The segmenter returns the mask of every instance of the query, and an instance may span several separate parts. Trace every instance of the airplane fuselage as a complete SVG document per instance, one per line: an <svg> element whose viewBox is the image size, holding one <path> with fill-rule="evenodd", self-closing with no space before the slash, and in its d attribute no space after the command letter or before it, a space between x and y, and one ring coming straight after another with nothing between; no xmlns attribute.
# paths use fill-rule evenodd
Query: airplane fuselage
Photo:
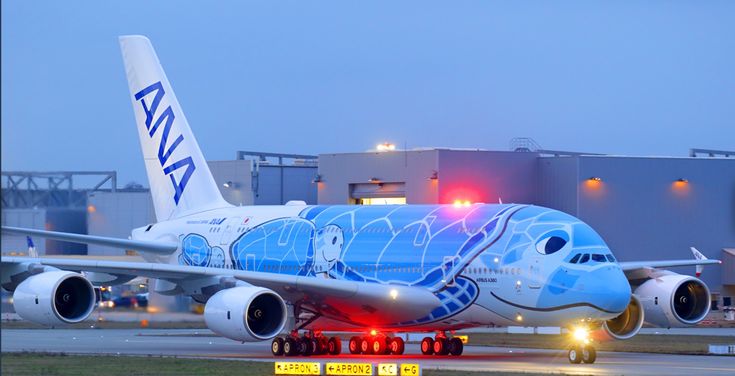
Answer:
<svg viewBox="0 0 735 376"><path fill-rule="evenodd" d="M588 225L565 213L537 206L473 204L475 205L321 206L294 205L237 207L212 210L136 229L132 237L142 240L176 236L182 247L169 257L146 254L147 261L303 276L307 278L328 278L391 285L405 285L426 288L438 297L443 305L428 315L404 322L393 323L385 328L420 330L426 328L460 329L466 327L496 325L563 326L575 320L605 320L619 315L630 301L630 286L605 243ZM311 326L328 325L331 330L348 330L362 325L329 314L329 309L324 309L322 321L316 320Z"/></svg>

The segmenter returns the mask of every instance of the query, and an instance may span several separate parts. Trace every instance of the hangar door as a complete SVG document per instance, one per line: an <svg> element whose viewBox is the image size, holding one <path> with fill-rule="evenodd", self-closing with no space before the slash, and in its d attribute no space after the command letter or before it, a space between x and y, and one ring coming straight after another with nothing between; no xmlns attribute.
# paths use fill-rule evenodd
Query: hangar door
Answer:
<svg viewBox="0 0 735 376"><path fill-rule="evenodd" d="M350 201L352 204L365 205L379 205L406 204L405 182L380 183L362 183L350 184Z"/></svg>

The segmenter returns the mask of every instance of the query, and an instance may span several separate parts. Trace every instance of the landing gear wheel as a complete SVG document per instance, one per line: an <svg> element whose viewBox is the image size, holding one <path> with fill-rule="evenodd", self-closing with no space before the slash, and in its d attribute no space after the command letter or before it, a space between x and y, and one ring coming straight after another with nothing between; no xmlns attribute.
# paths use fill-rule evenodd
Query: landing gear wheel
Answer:
<svg viewBox="0 0 735 376"><path fill-rule="evenodd" d="M283 338L277 337L273 339L271 348L273 356L280 356L284 354L284 342Z"/></svg>
<svg viewBox="0 0 735 376"><path fill-rule="evenodd" d="M575 364L580 364L582 361L582 350L581 346L572 346L569 351L568 354L568 359L570 363Z"/></svg>
<svg viewBox="0 0 735 376"><path fill-rule="evenodd" d="M341 353L342 347L340 338L335 336L330 338L329 339L327 344L328 352L331 355L340 355Z"/></svg>
<svg viewBox="0 0 735 376"><path fill-rule="evenodd" d="M361 344L361 338L357 336L354 336L350 338L349 343L349 350L351 354L360 354L361 352L361 348L360 350Z"/></svg>
<svg viewBox="0 0 735 376"><path fill-rule="evenodd" d="M317 345L316 343L316 350L313 355L322 355L326 353L328 353L328 338L327 338L323 336L320 336L316 338Z"/></svg>
<svg viewBox="0 0 735 376"><path fill-rule="evenodd" d="M449 353L454 356L458 356L462 354L463 350L463 344L461 340L461 339L455 337L449 340Z"/></svg>
<svg viewBox="0 0 735 376"><path fill-rule="evenodd" d="M431 355L434 353L433 349L434 343L434 339L430 337L424 337L421 343L421 350L423 355Z"/></svg>
<svg viewBox="0 0 735 376"><path fill-rule="evenodd" d="M449 341L445 338L436 338L433 345L433 349L435 354L438 355L447 355L449 352Z"/></svg>
<svg viewBox="0 0 735 376"><path fill-rule="evenodd" d="M290 337L289 337L285 339L283 346L284 355L287 356L293 356L297 355L298 351L298 344L296 340Z"/></svg>
<svg viewBox="0 0 735 376"><path fill-rule="evenodd" d="M395 355L401 355L403 354L405 349L405 345L404 340L400 337L396 337L391 340L389 348L391 353Z"/></svg>
<svg viewBox="0 0 735 376"><path fill-rule="evenodd" d="M300 338L301 348L301 354L304 356L310 356L316 352L316 341L313 339L305 337Z"/></svg>
<svg viewBox="0 0 735 376"><path fill-rule="evenodd" d="M371 350L373 354L380 355L385 353L387 346L386 347L386 342L384 338L373 338L371 341Z"/></svg>
<svg viewBox="0 0 735 376"><path fill-rule="evenodd" d="M363 337L360 341L360 352L363 354L370 354L372 353L372 349L371 344L368 338Z"/></svg>
<svg viewBox="0 0 735 376"><path fill-rule="evenodd" d="M596 351L594 347L592 346L584 346L582 349L581 357L583 362L589 364L591 364L595 362L596 358Z"/></svg>

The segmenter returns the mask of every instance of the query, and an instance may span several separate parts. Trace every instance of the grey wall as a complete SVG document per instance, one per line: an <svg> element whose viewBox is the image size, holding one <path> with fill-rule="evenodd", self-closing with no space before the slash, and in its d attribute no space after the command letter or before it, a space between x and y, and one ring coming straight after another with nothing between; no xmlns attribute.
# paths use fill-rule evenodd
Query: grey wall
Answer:
<svg viewBox="0 0 735 376"><path fill-rule="evenodd" d="M371 178L376 178L385 183L405 183L406 199L408 204L432 203L437 201L438 195L438 182L429 179L433 172L438 170L438 152L434 150L405 151L332 154L323 154L319 156L319 172L322 182L318 184L318 203L323 204L348 204L350 200L350 184L367 184Z"/></svg>
<svg viewBox="0 0 735 376"><path fill-rule="evenodd" d="M317 173L317 166L260 165L257 172L257 178L254 178L257 183L257 190L253 192L255 196L254 203L257 205L280 205L292 200L299 200L304 201L308 204L316 204L317 200L317 190L316 183L312 183Z"/></svg>
<svg viewBox="0 0 735 376"><path fill-rule="evenodd" d="M46 221L46 209L2 209L2 226L30 228L44 230ZM25 236L9 235L3 233L0 243L2 253L6 254L10 252L27 252L28 247ZM45 240L36 237L33 241L39 255L44 255L46 249Z"/></svg>
<svg viewBox="0 0 735 376"><path fill-rule="evenodd" d="M536 201L537 191L537 154L533 153L490 151L439 150L439 203L450 203L457 199L486 203L498 203L500 198L505 203L527 203Z"/></svg>
<svg viewBox="0 0 735 376"><path fill-rule="evenodd" d="M134 228L141 227L151 223L155 223L155 215L150 191L130 192L119 191L114 193L108 192L96 192L88 194L88 208L87 213L88 233L92 235L122 238L128 238ZM88 255L124 255L126 250L96 245L88 245Z"/></svg>
<svg viewBox="0 0 735 376"><path fill-rule="evenodd" d="M577 176L577 171L578 159L575 157L541 157L537 159L538 167L538 173L537 199L536 203L541 206L557 209L573 215L577 215L577 185L579 184Z"/></svg>
<svg viewBox="0 0 735 376"><path fill-rule="evenodd" d="M208 162L209 167L213 177L219 188L224 199L230 203L237 206L242 205L251 205L255 202L251 186L251 181L252 161L248 160L229 160L227 161L212 161ZM234 182L230 187L224 187L224 182Z"/></svg>

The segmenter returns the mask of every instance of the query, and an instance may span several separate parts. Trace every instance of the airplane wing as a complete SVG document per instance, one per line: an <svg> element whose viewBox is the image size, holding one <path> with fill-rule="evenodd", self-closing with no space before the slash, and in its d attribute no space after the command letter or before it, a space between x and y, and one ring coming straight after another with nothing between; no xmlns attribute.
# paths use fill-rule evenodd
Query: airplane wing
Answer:
<svg viewBox="0 0 735 376"><path fill-rule="evenodd" d="M722 264L720 260L712 260L708 259L695 248L689 247L696 259L680 260L646 261L619 262L620 266L628 279L631 280L642 278L653 278L661 272L657 269L661 268L687 266L696 266L696 276L699 277L701 275L704 265Z"/></svg>
<svg viewBox="0 0 735 376"><path fill-rule="evenodd" d="M632 271L637 269L656 268L674 267L685 266L693 266L704 265L721 264L720 260L705 259L701 260L692 259L690 260L675 260L653 261L644 261L622 262L618 263L624 272Z"/></svg>
<svg viewBox="0 0 735 376"><path fill-rule="evenodd" d="M332 317L349 322L375 325L396 323L421 318L441 305L439 299L427 289L412 286L390 285L271 273L178 265L137 262L105 261L94 260L12 257L2 257L1 261L3 278L12 278L12 275L25 271L41 270L45 267L53 267L65 270L89 273L100 273L114 276L131 277L139 276L160 279L179 285L189 284L203 286L218 284L224 286L233 279L270 289L278 293L288 302L300 302Z"/></svg>
<svg viewBox="0 0 735 376"><path fill-rule="evenodd" d="M178 247L178 243L172 240L166 240L162 239L153 241L135 240L96 236L61 232L2 226L2 232L10 234L29 235L37 236L50 239L79 243L92 244L124 249L143 251L158 254L163 254L167 255L173 253Z"/></svg>

